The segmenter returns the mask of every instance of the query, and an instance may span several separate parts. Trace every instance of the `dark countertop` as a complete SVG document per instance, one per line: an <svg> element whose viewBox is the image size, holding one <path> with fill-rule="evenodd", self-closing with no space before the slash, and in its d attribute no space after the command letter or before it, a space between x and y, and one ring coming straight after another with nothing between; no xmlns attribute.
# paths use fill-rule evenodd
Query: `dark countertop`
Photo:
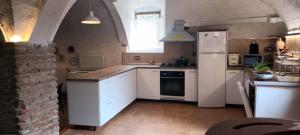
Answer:
<svg viewBox="0 0 300 135"><path fill-rule="evenodd" d="M241 66L227 66L227 70L243 70L247 69L247 67Z"/></svg>
<svg viewBox="0 0 300 135"><path fill-rule="evenodd" d="M197 69L197 67L161 67L158 65L116 65L118 66L114 66L101 69L95 71L83 72L77 72L69 73L67 77L67 81L100 81L117 75L137 68L142 68L159 69L163 69L161 70L168 69L173 70L181 69L179 70L192 69Z"/></svg>
<svg viewBox="0 0 300 135"><path fill-rule="evenodd" d="M300 83L292 82L282 82L278 81L275 79L274 78L270 80L260 80L256 79L255 74L251 73L251 71L247 70L245 70L245 77L248 77L251 83L256 86L276 86L291 87L300 87Z"/></svg>

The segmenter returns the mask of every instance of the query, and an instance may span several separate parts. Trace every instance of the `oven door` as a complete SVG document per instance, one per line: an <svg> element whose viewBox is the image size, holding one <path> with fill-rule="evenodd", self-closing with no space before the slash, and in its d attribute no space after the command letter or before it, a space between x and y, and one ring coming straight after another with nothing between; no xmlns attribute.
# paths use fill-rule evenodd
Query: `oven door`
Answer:
<svg viewBox="0 0 300 135"><path fill-rule="evenodd" d="M161 76L160 81L160 92L161 96L177 96L184 97L185 95L185 86L184 81L185 83L184 76L183 77L169 76L170 77L165 76Z"/></svg>

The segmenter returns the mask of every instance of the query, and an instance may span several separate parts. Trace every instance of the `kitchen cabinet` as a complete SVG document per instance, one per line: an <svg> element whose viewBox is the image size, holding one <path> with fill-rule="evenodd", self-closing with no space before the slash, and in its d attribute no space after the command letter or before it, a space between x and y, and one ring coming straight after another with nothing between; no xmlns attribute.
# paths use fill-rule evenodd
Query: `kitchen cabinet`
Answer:
<svg viewBox="0 0 300 135"><path fill-rule="evenodd" d="M272 118L285 119L289 119L300 120L300 110L299 106L300 100L300 83L290 82L282 82L274 80L263 80L265 81L257 80L251 72L245 72L245 83L248 83L247 87L249 91L248 98L252 112L255 118Z"/></svg>
<svg viewBox="0 0 300 135"><path fill-rule="evenodd" d="M249 77L245 75L244 76L245 80L244 78L244 86L246 93L247 96L249 96L249 92L250 84L251 83Z"/></svg>
<svg viewBox="0 0 300 135"><path fill-rule="evenodd" d="M195 69L186 69L185 72L185 101L196 102L198 101L198 97L197 82L197 70Z"/></svg>
<svg viewBox="0 0 300 135"><path fill-rule="evenodd" d="M137 69L137 97L141 99L146 99L159 100L160 98L160 70L158 69L147 69L139 68L141 69Z"/></svg>
<svg viewBox="0 0 300 135"><path fill-rule="evenodd" d="M243 82L244 80L244 71L242 70L227 70L226 73L226 104L232 104L239 105L243 105L242 100L237 83L238 81Z"/></svg>
<svg viewBox="0 0 300 135"><path fill-rule="evenodd" d="M69 124L74 125L96 126L100 126L100 102L99 98L100 94L99 89L99 83L97 82L81 81L67 81L68 101L69 122Z"/></svg>
<svg viewBox="0 0 300 135"><path fill-rule="evenodd" d="M69 123L74 125L95 126L101 126L108 122L111 119L136 99L136 70L134 69L106 79L102 80L98 82L80 81L68 81L67 84L68 94L69 116Z"/></svg>

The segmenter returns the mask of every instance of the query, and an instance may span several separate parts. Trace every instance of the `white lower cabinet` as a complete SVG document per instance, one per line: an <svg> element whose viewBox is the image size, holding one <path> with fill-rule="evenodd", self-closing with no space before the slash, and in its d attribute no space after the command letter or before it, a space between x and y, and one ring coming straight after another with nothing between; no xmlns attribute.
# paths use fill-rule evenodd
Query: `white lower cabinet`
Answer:
<svg viewBox="0 0 300 135"><path fill-rule="evenodd" d="M226 104L243 105L242 99L241 97L237 83L239 80L242 84L244 80L244 71L242 70L227 70L226 75Z"/></svg>
<svg viewBox="0 0 300 135"><path fill-rule="evenodd" d="M69 123L72 125L95 126L102 126L110 120L127 106L131 103L137 98L144 99L156 100L160 100L160 69L139 68L137 69L131 70L109 78L102 80L98 82L88 81L67 81L68 98L69 114ZM197 102L197 69L186 69L185 72L185 101Z"/></svg>
<svg viewBox="0 0 300 135"><path fill-rule="evenodd" d="M99 82L77 81L68 81L67 84L68 94L69 116L69 123L74 125L95 126L101 126L108 122L111 119L136 99L136 70L131 70L107 79L103 80Z"/></svg>
<svg viewBox="0 0 300 135"><path fill-rule="evenodd" d="M185 71L185 101L196 102L198 101L198 97L197 82L197 75L198 77L197 70L195 69L188 69L186 70Z"/></svg>
<svg viewBox="0 0 300 135"><path fill-rule="evenodd" d="M141 69L137 69L137 97L141 99L146 99L159 100L160 98L160 69L147 69L139 68Z"/></svg>

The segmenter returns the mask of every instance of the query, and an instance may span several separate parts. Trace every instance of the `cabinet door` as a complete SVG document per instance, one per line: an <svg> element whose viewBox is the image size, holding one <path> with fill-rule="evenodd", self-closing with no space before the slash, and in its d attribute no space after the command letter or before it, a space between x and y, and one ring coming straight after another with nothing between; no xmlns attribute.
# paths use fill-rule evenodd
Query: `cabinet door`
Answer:
<svg viewBox="0 0 300 135"><path fill-rule="evenodd" d="M246 95L249 96L249 92L250 82L249 78L244 74L244 87L246 91Z"/></svg>
<svg viewBox="0 0 300 135"><path fill-rule="evenodd" d="M195 69L188 69L190 70L185 70L185 101L197 102L198 101L198 97L197 82L197 70Z"/></svg>
<svg viewBox="0 0 300 135"><path fill-rule="evenodd" d="M118 89L116 85L115 84L116 78L114 77L112 78L106 79L102 81L100 81L100 114L101 126L103 125L115 116L118 112L119 108L117 103L116 100L119 96L117 95L119 94L117 90Z"/></svg>
<svg viewBox="0 0 300 135"><path fill-rule="evenodd" d="M118 93L122 93L121 94L119 98L119 102L120 106L122 109L124 108L131 103L136 99L136 70L132 70L127 72L126 72L119 75L118 78L118 79L115 85L117 85L119 86Z"/></svg>
<svg viewBox="0 0 300 135"><path fill-rule="evenodd" d="M138 69L137 72L137 87L138 85L137 93L137 97L143 99L150 99L159 100L160 98L160 70L158 69Z"/></svg>
<svg viewBox="0 0 300 135"><path fill-rule="evenodd" d="M100 126L100 123L99 118L100 120L99 112L100 114L99 105L99 99L98 82L78 81L67 81L68 99L69 124L77 125L94 126Z"/></svg>
<svg viewBox="0 0 300 135"><path fill-rule="evenodd" d="M237 83L239 80L242 84L244 80L244 71L240 70L228 70L226 73L226 103L229 104L243 105L241 97Z"/></svg>
<svg viewBox="0 0 300 135"><path fill-rule="evenodd" d="M137 73L136 69L129 71L129 79L128 77L129 83L128 81L129 85L129 89L128 92L130 93L129 96L128 101L129 99L129 103L133 102L137 97Z"/></svg>

